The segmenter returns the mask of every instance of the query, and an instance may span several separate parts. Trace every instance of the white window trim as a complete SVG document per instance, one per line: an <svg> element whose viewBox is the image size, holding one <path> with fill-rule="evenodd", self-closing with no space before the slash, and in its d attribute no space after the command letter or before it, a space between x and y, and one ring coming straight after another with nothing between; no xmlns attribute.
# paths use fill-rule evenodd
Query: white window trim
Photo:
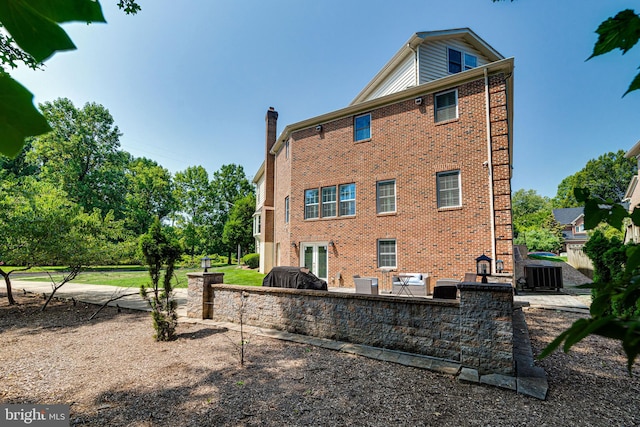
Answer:
<svg viewBox="0 0 640 427"><path fill-rule="evenodd" d="M378 268L397 268L398 260L397 251L398 253L397 246L397 239L393 238L384 238L382 239L378 239L376 243L377 247L376 249L377 253L377 260ZM392 241L394 242L394 246L395 252L394 250L395 265L391 266L386 266L388 265L382 266L381 263L381 257L380 246L381 242L385 242L387 241Z"/></svg>
<svg viewBox="0 0 640 427"><path fill-rule="evenodd" d="M462 196L461 175L460 170L450 170L448 171L441 171L436 174L436 180L437 202L437 209L444 209L457 208L462 207ZM454 205L442 206L441 202L440 193L441 195L440 186L440 178L442 175L455 173L453 172L457 173L458 183L458 204Z"/></svg>
<svg viewBox="0 0 640 427"><path fill-rule="evenodd" d="M390 179L386 180L381 180L376 183L376 205L378 214L384 214L395 213L397 210L397 187L395 179ZM394 203L393 201L394 209L389 211L381 211L380 194L379 192L380 188L380 184L385 184L387 183L393 183L393 195Z"/></svg>
<svg viewBox="0 0 640 427"><path fill-rule="evenodd" d="M458 119L459 117L459 107L458 88L451 90L444 91L434 94L434 99L433 103L434 107L434 123L440 123ZM452 92L456 93L455 94L455 117L451 119L442 120L438 121L437 118L437 113L438 109L436 100L438 96L445 95Z"/></svg>

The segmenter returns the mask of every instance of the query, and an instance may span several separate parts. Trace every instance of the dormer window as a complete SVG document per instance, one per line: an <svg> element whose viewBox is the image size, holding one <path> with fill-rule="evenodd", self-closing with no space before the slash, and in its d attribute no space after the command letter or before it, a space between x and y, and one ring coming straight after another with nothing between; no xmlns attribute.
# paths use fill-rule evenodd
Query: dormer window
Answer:
<svg viewBox="0 0 640 427"><path fill-rule="evenodd" d="M449 73L458 73L462 71L477 67L477 57L473 55L463 52L459 50L448 48L448 69Z"/></svg>

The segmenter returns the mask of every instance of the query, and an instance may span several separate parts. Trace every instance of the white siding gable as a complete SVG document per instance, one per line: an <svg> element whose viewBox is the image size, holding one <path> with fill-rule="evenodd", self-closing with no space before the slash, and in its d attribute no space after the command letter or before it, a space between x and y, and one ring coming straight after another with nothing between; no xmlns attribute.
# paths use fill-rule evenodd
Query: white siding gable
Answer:
<svg viewBox="0 0 640 427"><path fill-rule="evenodd" d="M409 87L416 85L415 60L413 56L408 56L404 61L399 64L385 80L381 82L371 94L366 99L373 99L401 91Z"/></svg>

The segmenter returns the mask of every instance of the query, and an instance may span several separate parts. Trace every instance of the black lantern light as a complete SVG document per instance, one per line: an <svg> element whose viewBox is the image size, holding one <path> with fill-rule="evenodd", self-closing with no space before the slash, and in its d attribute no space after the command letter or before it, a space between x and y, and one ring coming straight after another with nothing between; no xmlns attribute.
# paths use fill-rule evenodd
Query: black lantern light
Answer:
<svg viewBox="0 0 640 427"><path fill-rule="evenodd" d="M206 257L201 258L201 266L204 270L204 272L208 272L208 268L212 267L211 266L211 258L208 257L208 256L204 256Z"/></svg>
<svg viewBox="0 0 640 427"><path fill-rule="evenodd" d="M491 258L490 258L484 254L477 258L476 259L477 276L478 275L482 277L481 283L488 283L487 276L491 275Z"/></svg>

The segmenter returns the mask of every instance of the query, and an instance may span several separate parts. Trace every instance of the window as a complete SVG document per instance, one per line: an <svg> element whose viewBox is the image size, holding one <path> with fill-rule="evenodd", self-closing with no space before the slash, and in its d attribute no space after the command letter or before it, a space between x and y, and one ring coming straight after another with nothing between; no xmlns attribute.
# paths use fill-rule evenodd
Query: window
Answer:
<svg viewBox="0 0 640 427"><path fill-rule="evenodd" d="M438 122L455 119L458 117L457 99L457 90L451 91L435 95L435 122Z"/></svg>
<svg viewBox="0 0 640 427"><path fill-rule="evenodd" d="M305 219L311 219L319 217L319 206L318 193L318 189L311 189L305 191Z"/></svg>
<svg viewBox="0 0 640 427"><path fill-rule="evenodd" d="M389 267L394 268L397 266L396 257L396 239L379 239L378 242L378 268Z"/></svg>
<svg viewBox="0 0 640 427"><path fill-rule="evenodd" d="M285 219L285 223L289 223L289 197L287 196L284 201L284 207Z"/></svg>
<svg viewBox="0 0 640 427"><path fill-rule="evenodd" d="M256 215L255 217L254 215L253 234L255 235L259 235L261 232L261 217L260 215Z"/></svg>
<svg viewBox="0 0 640 427"><path fill-rule="evenodd" d="M334 217L337 215L336 206L336 186L322 188L322 217Z"/></svg>
<svg viewBox="0 0 640 427"><path fill-rule="evenodd" d="M359 116L355 117L354 124L354 141L360 141L368 139L371 137L371 131L370 127L371 123L371 115L369 114Z"/></svg>
<svg viewBox="0 0 640 427"><path fill-rule="evenodd" d="M340 186L340 216L344 216L355 215L356 211L355 212L356 205L355 207L356 188L355 184L344 184Z"/></svg>
<svg viewBox="0 0 640 427"><path fill-rule="evenodd" d="M585 232L585 228L583 223L581 224L576 225L575 230L576 233L583 233Z"/></svg>
<svg viewBox="0 0 640 427"><path fill-rule="evenodd" d="M467 70L478 67L477 66L477 58L476 56L465 53L464 56L464 69Z"/></svg>
<svg viewBox="0 0 640 427"><path fill-rule="evenodd" d="M448 69L449 73L458 73L462 71L477 67L477 57L473 55L459 51L459 50L448 48Z"/></svg>
<svg viewBox="0 0 640 427"><path fill-rule="evenodd" d="M287 139L285 143L285 158L288 159L289 157L289 140Z"/></svg>
<svg viewBox="0 0 640 427"><path fill-rule="evenodd" d="M395 180L389 180L387 181L381 181L377 183L377 212L382 213L395 212L396 208L395 191Z"/></svg>
<svg viewBox="0 0 640 427"><path fill-rule="evenodd" d="M319 189L309 189L305 190L305 214L304 219L331 218L339 216L354 216L356 213L356 185L353 183L334 186L323 187ZM284 202L288 203L288 199ZM284 208L288 211L288 207Z"/></svg>
<svg viewBox="0 0 640 427"><path fill-rule="evenodd" d="M442 172L437 174L437 190L438 208L455 207L461 206L460 171L449 171L447 172Z"/></svg>

